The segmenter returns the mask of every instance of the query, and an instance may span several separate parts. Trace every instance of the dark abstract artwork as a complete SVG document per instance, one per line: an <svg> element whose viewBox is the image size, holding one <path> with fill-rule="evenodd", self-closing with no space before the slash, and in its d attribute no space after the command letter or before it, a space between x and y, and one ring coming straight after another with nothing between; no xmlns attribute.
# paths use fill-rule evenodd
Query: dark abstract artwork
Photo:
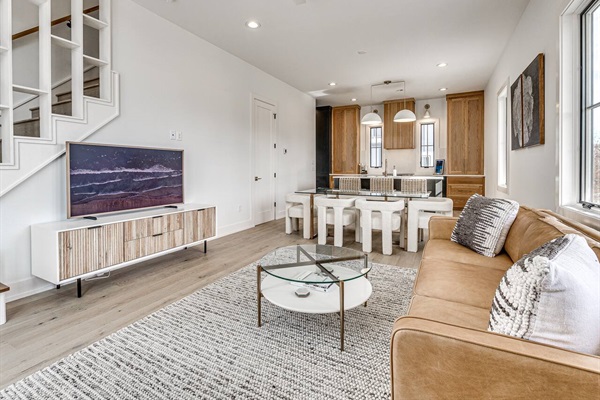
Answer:
<svg viewBox="0 0 600 400"><path fill-rule="evenodd" d="M69 189L69 217L81 216L173 204L183 203L183 151L113 146L90 144L68 143Z"/></svg>
<svg viewBox="0 0 600 400"><path fill-rule="evenodd" d="M512 150L543 144L545 143L544 124L544 107L545 103L544 86L544 54L539 54L511 86L511 136L512 134L511 146Z"/></svg>

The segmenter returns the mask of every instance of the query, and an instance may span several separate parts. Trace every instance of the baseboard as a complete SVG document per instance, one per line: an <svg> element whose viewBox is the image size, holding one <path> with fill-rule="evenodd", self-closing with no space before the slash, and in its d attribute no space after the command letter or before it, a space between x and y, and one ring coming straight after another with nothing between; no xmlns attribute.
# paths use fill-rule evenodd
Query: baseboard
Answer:
<svg viewBox="0 0 600 400"><path fill-rule="evenodd" d="M216 238L220 238L239 232L255 227L250 218L248 220L221 227L217 227L217 234Z"/></svg>
<svg viewBox="0 0 600 400"><path fill-rule="evenodd" d="M10 282L4 283L10 287L9 291L5 293L6 301L9 302L21 299L22 298L34 295L55 288L53 284L44 281L36 277L32 276L31 277L18 281L14 282Z"/></svg>

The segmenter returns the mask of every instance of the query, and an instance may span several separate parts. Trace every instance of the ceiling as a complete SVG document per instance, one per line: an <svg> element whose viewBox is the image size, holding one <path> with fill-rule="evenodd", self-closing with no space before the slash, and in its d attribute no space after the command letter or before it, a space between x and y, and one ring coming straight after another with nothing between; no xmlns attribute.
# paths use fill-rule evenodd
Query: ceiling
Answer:
<svg viewBox="0 0 600 400"><path fill-rule="evenodd" d="M370 100L370 87L386 80L406 82L406 96L421 99L442 97L447 93L484 89L529 0L304 0L246 0L133 0L142 6L317 99L317 105L349 105L354 97L360 105L378 104L385 100L405 97L398 89L378 87L373 90L373 101ZM262 26L252 31L244 25L247 20L258 20ZM449 64L444 68L436 67L441 61ZM448 87L448 92L439 92L441 87ZM330 87L328 82L336 82L336 86Z"/></svg>

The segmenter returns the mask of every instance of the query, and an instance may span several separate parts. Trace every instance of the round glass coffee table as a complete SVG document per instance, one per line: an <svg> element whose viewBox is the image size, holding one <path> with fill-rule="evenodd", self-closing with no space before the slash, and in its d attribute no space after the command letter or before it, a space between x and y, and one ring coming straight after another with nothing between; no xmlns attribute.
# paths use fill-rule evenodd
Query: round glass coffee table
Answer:
<svg viewBox="0 0 600 400"><path fill-rule="evenodd" d="M344 350L344 312L366 303L372 293L372 284L367 280L371 265L366 254L356 250L326 245L296 245L277 249L263 257L257 265L257 288L258 326L261 327L261 298L265 297L272 304L291 311L307 313L340 313L340 350ZM309 293L304 297L299 296L301 291ZM263 281L261 275L263 271L267 274Z"/></svg>

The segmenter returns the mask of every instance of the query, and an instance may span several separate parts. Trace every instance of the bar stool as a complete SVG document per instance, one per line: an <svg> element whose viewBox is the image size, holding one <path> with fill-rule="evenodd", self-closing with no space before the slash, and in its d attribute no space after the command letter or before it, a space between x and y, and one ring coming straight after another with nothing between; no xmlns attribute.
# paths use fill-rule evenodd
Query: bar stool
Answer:
<svg viewBox="0 0 600 400"><path fill-rule="evenodd" d="M326 244L327 240L327 225L334 225L334 246L343 247L343 227L350 225L355 224L355 240L360 243L360 220L357 215L357 210L353 208L356 200L355 198L335 198L322 196L314 199L314 202L318 210L318 244Z"/></svg>
<svg viewBox="0 0 600 400"><path fill-rule="evenodd" d="M401 191L409 193L427 193L427 180L420 178L402 178L401 181Z"/></svg>
<svg viewBox="0 0 600 400"><path fill-rule="evenodd" d="M299 219L303 219L303 235L304 239L312 239L310 236L310 226L311 222L310 217L310 196L296 193L288 193L286 197L285 228L286 234L290 234L294 231L298 231L298 223Z"/></svg>
<svg viewBox="0 0 600 400"><path fill-rule="evenodd" d="M387 255L392 255L392 231L400 231L401 245L403 241L402 226L402 218L404 207L404 200L392 201L373 201L365 199L358 199L355 206L361 211L361 219L363 246L363 252L372 252L372 229L381 230L382 234L382 254Z"/></svg>
<svg viewBox="0 0 600 400"><path fill-rule="evenodd" d="M341 191L353 191L357 192L361 190L361 178L357 177L340 177L338 186Z"/></svg>
<svg viewBox="0 0 600 400"><path fill-rule="evenodd" d="M388 177L371 177L370 180L370 191L380 193L389 193L394 191L394 178Z"/></svg>
<svg viewBox="0 0 600 400"><path fill-rule="evenodd" d="M409 201L408 206L408 228L407 251L412 252L416 252L418 248L417 238L418 238L419 229L428 229L429 223L429 219L433 216L438 215L453 216L453 203L452 199L446 198L434 197L434 198L414 200Z"/></svg>

